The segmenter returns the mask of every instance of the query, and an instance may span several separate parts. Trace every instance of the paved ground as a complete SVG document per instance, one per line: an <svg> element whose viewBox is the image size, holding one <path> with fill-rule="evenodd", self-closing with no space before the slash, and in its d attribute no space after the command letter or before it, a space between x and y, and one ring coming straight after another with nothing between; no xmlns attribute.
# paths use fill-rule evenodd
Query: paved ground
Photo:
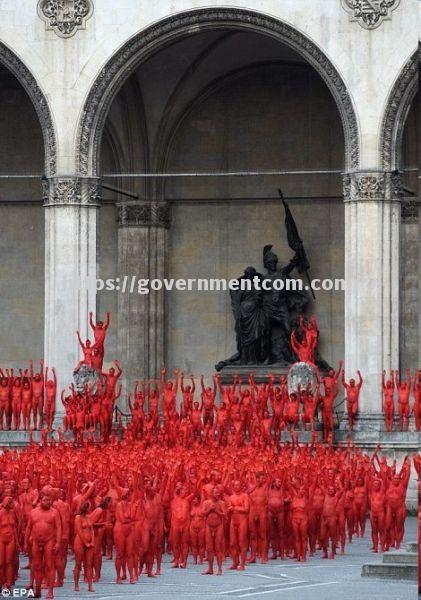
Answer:
<svg viewBox="0 0 421 600"><path fill-rule="evenodd" d="M406 582L395 582L361 578L361 565L366 562L381 561L381 555L377 556L369 551L369 530L365 539L356 541L347 547L346 557L337 557L334 561L312 558L302 566L290 560L282 561L272 561L267 565L250 565L244 573L238 572L224 571L221 577L202 576L203 567L190 565L186 570L171 569L168 561L164 564L163 573L158 579L148 579L142 576L136 585L124 584L118 587L114 582L114 564L105 560L102 581L95 586L96 594L89 594L86 590L86 585L82 583L80 594L73 592L70 580L66 581L64 589L56 589L56 598L70 598L98 600L129 600L137 598L144 600L196 600L216 600L258 599L273 600L277 599L294 600L411 600L416 599L416 585ZM416 518L408 518L405 537L407 541L416 539ZM24 576L17 584L24 585L27 581L27 572L23 571ZM71 560L66 572L71 573L73 565Z"/></svg>

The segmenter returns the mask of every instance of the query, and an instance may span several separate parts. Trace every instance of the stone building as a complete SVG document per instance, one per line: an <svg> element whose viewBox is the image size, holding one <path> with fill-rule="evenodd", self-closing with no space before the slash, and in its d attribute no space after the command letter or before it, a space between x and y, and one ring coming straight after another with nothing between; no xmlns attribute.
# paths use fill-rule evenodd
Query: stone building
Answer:
<svg viewBox="0 0 421 600"><path fill-rule="evenodd" d="M120 357L128 382L137 377L156 377L162 365L210 375L216 362L234 351L233 321L227 292L153 292L147 295L95 290L95 277L236 277L249 263L261 269L263 244L272 243L282 262L290 259L277 190L282 185L305 241L313 278L346 278L346 292L320 291L311 310L317 313L322 337L322 354L334 365L344 356L348 376L361 369L365 378L360 411L366 421L377 422L381 411L380 377L383 369L419 368L421 344L420 299L420 231L418 201L419 136L418 55L420 2L416 0L300 0L150 1L144 0L3 0L0 4L0 310L0 365L17 366L44 355L48 364L56 366L62 386L68 383L79 353L75 330L89 337L88 312L113 313L106 358Z"/></svg>

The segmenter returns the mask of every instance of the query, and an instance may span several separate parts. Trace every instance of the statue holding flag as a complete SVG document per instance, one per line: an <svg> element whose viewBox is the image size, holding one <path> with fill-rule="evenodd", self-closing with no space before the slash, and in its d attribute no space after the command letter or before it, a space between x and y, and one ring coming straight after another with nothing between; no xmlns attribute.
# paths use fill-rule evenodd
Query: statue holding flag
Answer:
<svg viewBox="0 0 421 600"><path fill-rule="evenodd" d="M218 371L228 365L236 365L251 364L243 358L248 355L247 348L251 342L255 345L257 338L260 350L260 359L256 364L271 364L288 365L296 361L290 342L292 331L298 327L299 318L305 311L310 300L309 295L306 291L290 289L286 283L295 268L301 276L304 272L309 285L310 281L308 271L310 266L295 222L288 205L284 200L281 190L279 191L285 211L285 222L288 244L294 252L294 256L286 266L280 267L278 257L272 250L273 245L266 245L263 249L263 262L266 272L261 278L274 280L284 280L284 289L272 289L261 292L255 291L247 294L237 291L230 291L233 309L237 342L237 351L233 356L215 365ZM264 322L264 326L259 329L253 328L258 333L251 338L248 325L251 322ZM251 303L248 297L258 293L260 297L259 302ZM243 302L247 312L247 319L242 318L243 311ZM254 318L253 309L259 318Z"/></svg>
<svg viewBox="0 0 421 600"><path fill-rule="evenodd" d="M273 289L265 293L264 304L271 327L269 346L269 363L294 363L294 355L290 343L291 333L297 321L298 317L304 313L309 301L308 292L288 289L286 282L295 268L301 274L306 273L308 283L310 283L308 271L310 267L305 251L294 220L289 207L283 197L282 191L278 190L285 210L285 223L288 245L295 252L294 256L286 266L279 268L277 255L272 251L272 245L265 246L263 250L263 263L266 270L265 278L273 280L284 280L285 288L280 291Z"/></svg>

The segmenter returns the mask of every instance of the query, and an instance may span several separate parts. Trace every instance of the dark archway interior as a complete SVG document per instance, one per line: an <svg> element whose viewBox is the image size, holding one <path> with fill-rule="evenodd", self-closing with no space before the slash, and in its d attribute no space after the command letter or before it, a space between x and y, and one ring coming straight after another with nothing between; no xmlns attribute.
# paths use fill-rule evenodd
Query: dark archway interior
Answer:
<svg viewBox="0 0 421 600"><path fill-rule="evenodd" d="M0 315L0 338L5 341L0 348L0 365L23 366L30 355L36 360L43 355L44 301L44 210L42 206L41 183L39 179L0 179ZM0 64L0 174L9 176L15 174L42 174L44 170L44 144L41 127L36 112L28 95L15 76L5 67Z"/></svg>
<svg viewBox="0 0 421 600"><path fill-rule="evenodd" d="M101 152L101 173L211 172L292 170L335 172L328 174L238 177L190 177L162 179L144 178L105 180L110 184L134 194L140 199L165 199L171 201L173 223L169 232L167 271L169 277L238 277L250 263L262 271L262 246L271 242L282 263L293 255L286 244L282 210L276 191L281 186L288 197L310 257L313 278L342 278L344 266L344 213L340 172L344 167L344 135L338 109L327 87L313 68L297 53L273 39L253 32L224 29L202 31L181 39L152 56L125 82L110 108L103 136ZM166 301L167 365L200 372L210 368L216 360L230 354L234 347L233 322L227 293L195 293L171 292ZM318 314L323 337L323 352L328 360L335 362L343 355L343 292L319 292L314 309ZM113 276L117 269L118 236L114 203L126 197L108 191L100 216L100 276ZM117 296L104 293L100 297L100 310L117 310Z"/></svg>

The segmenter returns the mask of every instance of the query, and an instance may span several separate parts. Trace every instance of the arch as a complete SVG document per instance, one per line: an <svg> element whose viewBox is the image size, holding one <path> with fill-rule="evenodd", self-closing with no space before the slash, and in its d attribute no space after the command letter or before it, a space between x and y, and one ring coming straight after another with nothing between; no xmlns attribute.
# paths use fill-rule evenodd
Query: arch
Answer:
<svg viewBox="0 0 421 600"><path fill-rule="evenodd" d="M56 135L50 110L45 96L34 77L26 66L17 55L13 52L2 42L0 42L0 62L10 70L24 88L31 100L37 113L44 139L45 169L46 176L52 176L56 174L56 154L57 150L56 143Z"/></svg>
<svg viewBox="0 0 421 600"><path fill-rule="evenodd" d="M99 167L99 151L102 132L110 104L124 82L135 69L149 56L168 43L192 31L220 28L227 28L249 30L273 37L301 54L316 70L327 85L337 104L344 129L346 169L358 169L360 152L359 128L351 97L344 82L336 68L317 45L297 29L279 20L254 11L226 8L209 8L188 11L171 16L156 23L132 37L112 56L103 68L93 84L86 100L80 120L77 137L77 161L76 168L79 175L96 175Z"/></svg>
<svg viewBox="0 0 421 600"><path fill-rule="evenodd" d="M173 151L173 145L178 133L194 110L198 107L217 91L224 88L228 84L240 79L246 74L255 73L259 73L261 69L280 66L287 68L301 69L305 71L309 70L309 65L304 62L291 62L285 63L285 61L270 60L243 66L224 74L204 87L176 116L173 120L172 126L168 130L160 143L157 153L160 156L161 162L156 164L157 171L167 172L168 166L168 161ZM165 187L166 179L163 178L158 182L163 190Z"/></svg>
<svg viewBox="0 0 421 600"><path fill-rule="evenodd" d="M379 142L380 165L383 170L389 171L399 169L401 165L402 143L402 137L405 123L412 102L416 94L418 85L419 49L409 58L395 82L390 92L387 102L382 121Z"/></svg>

